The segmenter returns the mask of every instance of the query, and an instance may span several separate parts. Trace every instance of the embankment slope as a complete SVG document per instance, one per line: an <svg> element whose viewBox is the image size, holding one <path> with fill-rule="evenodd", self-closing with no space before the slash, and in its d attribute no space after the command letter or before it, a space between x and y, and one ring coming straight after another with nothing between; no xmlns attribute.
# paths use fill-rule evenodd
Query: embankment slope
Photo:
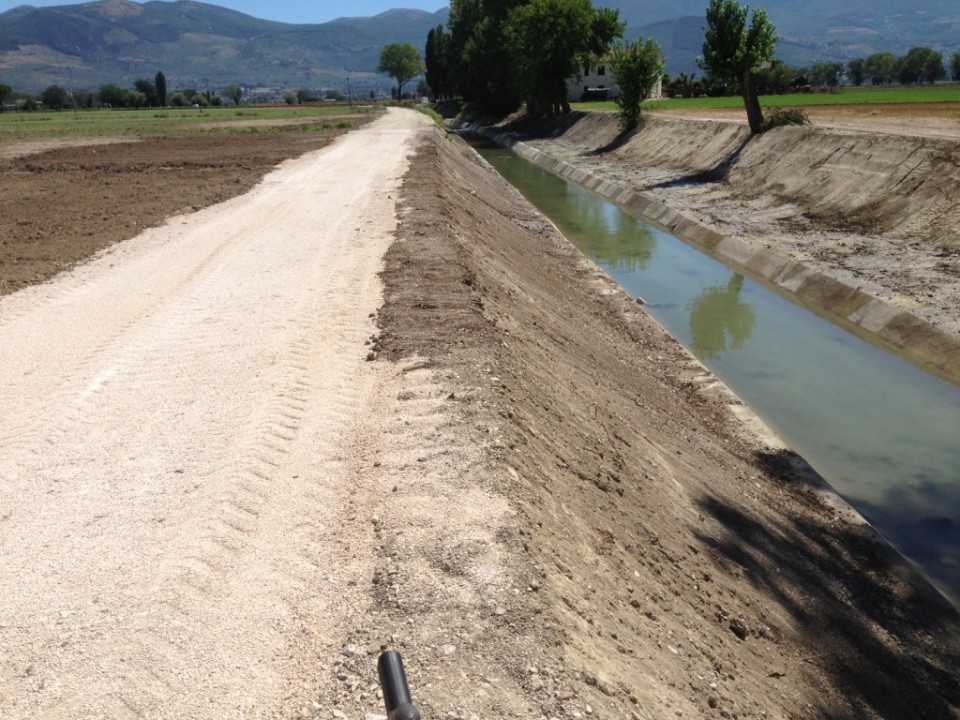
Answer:
<svg viewBox="0 0 960 720"><path fill-rule="evenodd" d="M960 707L958 613L903 569L869 531L830 507L802 481L797 457L745 437L729 409L733 399L667 334L462 143L435 135L421 147L404 184L400 238L387 257L387 302L380 314L379 350L386 359L427 358L437 378L451 386L448 409L489 435L486 474L517 512L516 529L496 538L517 599L476 611L483 635L459 635L456 672L431 657L434 651L410 638L410 675L429 681L419 694L428 711L453 708L507 718L524 706L544 717L578 716L654 718L953 718ZM393 566L396 593L381 607L385 617L431 630L431 614L452 592L419 589L403 566ZM456 559L441 565L451 587L475 575L468 547ZM505 674L513 678L510 691L481 679Z"/></svg>
<svg viewBox="0 0 960 720"><path fill-rule="evenodd" d="M665 225L681 237L740 266L746 272L774 286L954 382L960 381L960 206L954 200L960 190L960 143L949 140L812 127L784 127L753 137L741 123L654 117L629 137L620 137L615 115L582 112L532 136L508 127L502 138L522 141L517 148L534 160L622 203L627 209Z"/></svg>

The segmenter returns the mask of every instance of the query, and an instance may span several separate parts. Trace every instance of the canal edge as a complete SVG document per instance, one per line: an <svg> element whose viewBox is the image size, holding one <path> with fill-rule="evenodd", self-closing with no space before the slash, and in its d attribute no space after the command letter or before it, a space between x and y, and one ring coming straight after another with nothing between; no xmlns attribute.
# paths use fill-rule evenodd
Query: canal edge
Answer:
<svg viewBox="0 0 960 720"><path fill-rule="evenodd" d="M624 212L659 226L685 242L730 265L749 277L768 286L784 296L841 325L866 341L907 360L927 372L960 387L960 338L946 332L917 316L863 290L797 261L739 238L719 233L642 192L627 185L609 180L518 140L510 134L498 133L488 126L465 125L464 129L480 134L501 146L509 148L525 159L616 204Z"/></svg>
<svg viewBox="0 0 960 720"><path fill-rule="evenodd" d="M942 603L960 612L960 602L955 602L929 578L882 533L845 499L748 404L678 341L674 339L687 360L687 365L677 373L676 379L695 389L697 393L722 397L733 424L741 438L759 449L784 451L792 471L802 485L831 509L866 541L874 543L876 550L882 553L888 568L932 601ZM465 124L457 129L477 134L512 150L545 170L577 184L612 202L629 214L654 223L675 234L670 225L622 204L624 196L638 197L644 195L625 186L597 177L582 169L557 159L507 135L494 133L486 126ZM634 304L634 298L589 257L580 253L582 261L595 276L604 294L620 294L625 305ZM669 213L719 238L724 236L677 213L661 203L645 198ZM775 288L780 287L733 259L728 259L729 264L742 267L744 274ZM680 238L712 255L723 257L698 242ZM845 327L853 324L825 309L823 313L840 321ZM754 247L741 240L735 240L735 244L756 251ZM591 186L576 178L593 177L595 185ZM814 311L810 302L797 297L798 302ZM476 159L496 172L478 153ZM668 335L673 335L648 314L650 318ZM873 341L889 351L889 344ZM791 296L791 291L780 289L780 294ZM543 216L564 237L549 217ZM610 195L605 194L594 188L601 186ZM869 296L874 302L883 303L880 299ZM860 330L857 335L863 337L867 331ZM557 171L561 166L569 175ZM960 352L960 340L954 344ZM825 278L840 286L839 281ZM784 262L799 263L781 258Z"/></svg>

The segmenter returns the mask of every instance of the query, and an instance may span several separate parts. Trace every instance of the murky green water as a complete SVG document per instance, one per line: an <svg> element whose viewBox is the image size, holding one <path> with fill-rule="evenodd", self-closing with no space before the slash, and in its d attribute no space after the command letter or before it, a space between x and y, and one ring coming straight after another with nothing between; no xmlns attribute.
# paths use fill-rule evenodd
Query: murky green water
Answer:
<svg viewBox="0 0 960 720"><path fill-rule="evenodd" d="M956 602L960 602L960 389L922 372L910 364L877 348L732 270L672 236L620 211L616 206L533 165L508 151L477 141L480 153L628 292L646 299L649 312L748 404L907 557Z"/></svg>

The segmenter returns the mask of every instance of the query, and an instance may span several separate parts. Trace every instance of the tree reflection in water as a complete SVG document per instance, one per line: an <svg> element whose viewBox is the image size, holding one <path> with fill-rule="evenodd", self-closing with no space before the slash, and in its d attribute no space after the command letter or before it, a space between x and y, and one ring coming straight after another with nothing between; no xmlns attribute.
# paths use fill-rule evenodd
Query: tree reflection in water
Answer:
<svg viewBox="0 0 960 720"><path fill-rule="evenodd" d="M744 279L741 275L735 274L725 287L718 285L709 287L687 306L692 339L692 351L698 359L704 360L716 357L727 348L727 341L729 336L731 350L741 350L752 333L755 323L755 314L749 304L739 301Z"/></svg>

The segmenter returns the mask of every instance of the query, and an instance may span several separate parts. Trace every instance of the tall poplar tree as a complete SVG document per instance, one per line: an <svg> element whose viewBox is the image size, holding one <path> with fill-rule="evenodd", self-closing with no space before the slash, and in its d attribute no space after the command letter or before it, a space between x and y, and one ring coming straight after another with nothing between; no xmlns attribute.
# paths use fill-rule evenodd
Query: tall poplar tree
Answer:
<svg viewBox="0 0 960 720"><path fill-rule="evenodd" d="M776 38L775 30L764 10L758 8L753 11L749 28L746 23L751 8L747 5L742 6L735 0L711 0L706 12L707 26L702 58L698 61L705 72L712 78L733 85L738 85L743 99L751 131L755 134L762 132L763 116L752 75L762 64L772 60Z"/></svg>

